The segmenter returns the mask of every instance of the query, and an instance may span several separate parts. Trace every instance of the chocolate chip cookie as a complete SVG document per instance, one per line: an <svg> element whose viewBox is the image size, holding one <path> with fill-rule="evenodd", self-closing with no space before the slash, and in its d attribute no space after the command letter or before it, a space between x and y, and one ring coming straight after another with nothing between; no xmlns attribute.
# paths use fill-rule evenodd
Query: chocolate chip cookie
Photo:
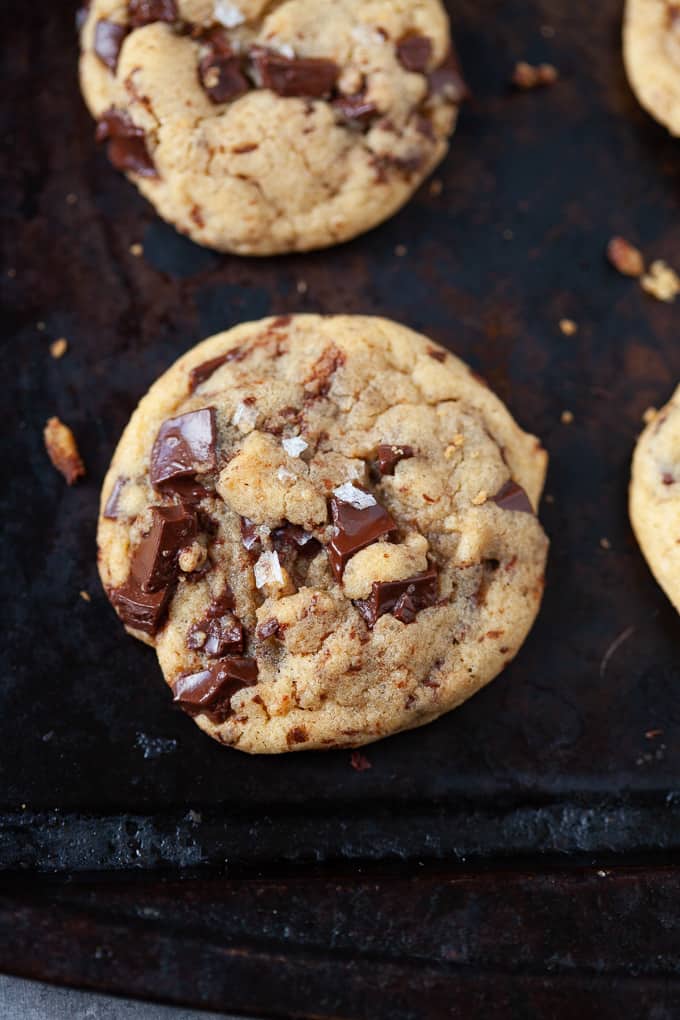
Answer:
<svg viewBox="0 0 680 1020"><path fill-rule="evenodd" d="M680 135L680 5L674 0L627 0L624 24L624 59L630 84L642 106L674 135Z"/></svg>
<svg viewBox="0 0 680 1020"><path fill-rule="evenodd" d="M657 581L680 613L680 385L670 401L649 423L638 440L633 459L629 500L630 518L641 549Z"/></svg>
<svg viewBox="0 0 680 1020"><path fill-rule="evenodd" d="M440 0L408 4L395 0L252 0L93 0L82 16L80 77L84 97L97 123L96 138L106 146L111 163L129 176L164 218L201 244L235 253L261 255L320 248L344 241L375 226L398 210L445 154L465 89L451 43L447 17Z"/></svg>
<svg viewBox="0 0 680 1020"><path fill-rule="evenodd" d="M154 646L175 702L215 739L250 753L357 746L427 722L452 709L497 675L518 651L535 618L541 600L547 541L536 514L548 459L538 440L520 429L498 398L460 360L422 336L387 320L367 317L298 315L245 324L203 342L175 363L145 395L124 433L103 486L98 535L100 573L109 597L127 631Z"/></svg>

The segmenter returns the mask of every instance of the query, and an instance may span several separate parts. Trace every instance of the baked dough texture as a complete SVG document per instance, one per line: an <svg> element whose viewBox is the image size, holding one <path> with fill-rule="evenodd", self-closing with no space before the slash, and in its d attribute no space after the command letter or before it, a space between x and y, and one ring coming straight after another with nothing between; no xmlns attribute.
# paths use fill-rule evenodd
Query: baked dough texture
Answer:
<svg viewBox="0 0 680 1020"><path fill-rule="evenodd" d="M680 136L680 4L671 0L627 0L624 21L624 58L629 82L640 103L654 118L667 127L673 135Z"/></svg>
<svg viewBox="0 0 680 1020"><path fill-rule="evenodd" d="M320 248L342 242L375 226L398 210L444 156L465 89L451 45L447 16L440 0L263 0L92 0L81 28L80 80L83 94L114 165L126 172L163 218L204 246L242 254L263 255Z"/></svg>
<svg viewBox="0 0 680 1020"><path fill-rule="evenodd" d="M680 613L680 385L668 404L659 411L640 436L633 457L629 502L631 522L641 549L657 581L666 593L675 607Z"/></svg>
<svg viewBox="0 0 680 1020"><path fill-rule="evenodd" d="M144 396L123 434L103 486L98 535L100 576L129 632L153 645L174 698L210 736L247 752L267 753L314 748L354 747L428 722L455 707L496 676L518 652L540 608L548 543L536 514L548 459L538 440L520 429L502 403L464 363L424 337L383 318L299 315L241 325L201 343L177 361Z"/></svg>

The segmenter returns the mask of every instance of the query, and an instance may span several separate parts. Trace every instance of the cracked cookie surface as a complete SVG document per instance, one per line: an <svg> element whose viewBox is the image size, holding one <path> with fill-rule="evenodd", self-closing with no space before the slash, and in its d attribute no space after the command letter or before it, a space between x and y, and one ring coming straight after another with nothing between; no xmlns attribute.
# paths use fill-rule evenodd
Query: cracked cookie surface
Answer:
<svg viewBox="0 0 680 1020"><path fill-rule="evenodd" d="M371 317L298 315L245 324L203 342L176 362L144 396L124 433L103 486L98 535L100 575L110 598L130 633L154 645L174 698L209 735L249 753L354 746L427 722L453 708L498 674L518 651L536 616L542 593L547 541L536 515L548 459L538 440L520 429L502 403L460 360L424 337L390 321Z"/></svg>
<svg viewBox="0 0 680 1020"><path fill-rule="evenodd" d="M641 105L657 120L667 127L672 134L680 137L680 5L674 0L627 0L624 22L624 59L629 82Z"/></svg>
<svg viewBox="0 0 680 1020"><path fill-rule="evenodd" d="M81 28L80 78L83 94L114 166L126 172L163 218L200 243L221 250L260 255L324 247L346 240L382 222L399 208L444 156L465 89L451 47L447 17L440 0L237 0L91 0Z"/></svg>
<svg viewBox="0 0 680 1020"><path fill-rule="evenodd" d="M656 579L680 613L680 385L668 404L658 412L641 434L634 453L629 498L630 518L641 549Z"/></svg>

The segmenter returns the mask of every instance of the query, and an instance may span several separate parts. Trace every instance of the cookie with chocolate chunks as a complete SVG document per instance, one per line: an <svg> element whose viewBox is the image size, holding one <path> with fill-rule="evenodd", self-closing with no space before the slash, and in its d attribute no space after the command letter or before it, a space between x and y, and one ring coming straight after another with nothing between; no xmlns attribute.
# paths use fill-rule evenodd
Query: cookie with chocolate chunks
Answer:
<svg viewBox="0 0 680 1020"><path fill-rule="evenodd" d="M422 724L452 709L495 676L518 651L539 609L548 544L536 514L548 459L536 438L522 431L496 396L453 354L396 323L367 317L298 315L247 323L196 346L171 367L142 399L124 433L103 486L98 535L100 572L114 609L129 632L153 645L176 702L208 735L249 753L275 753L333 746L355 746ZM669 493L676 478L675 467L664 461L660 484Z"/></svg>
<svg viewBox="0 0 680 1020"><path fill-rule="evenodd" d="M362 0L296 0L273 4L245 0L181 3L177 0L92 0L81 22L80 81L84 99L98 123L113 166L125 172L165 220L202 245L239 254L262 255L319 249L349 240L394 215L445 156L465 91L459 68L454 64L448 17L442 0L424 0L416 5L390 0L369 4Z"/></svg>

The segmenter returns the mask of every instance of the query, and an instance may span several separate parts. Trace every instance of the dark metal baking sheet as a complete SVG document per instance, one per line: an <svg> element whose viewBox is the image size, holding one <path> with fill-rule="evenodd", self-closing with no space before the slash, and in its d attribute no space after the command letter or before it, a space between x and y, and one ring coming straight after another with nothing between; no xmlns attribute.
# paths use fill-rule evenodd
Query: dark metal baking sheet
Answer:
<svg viewBox="0 0 680 1020"><path fill-rule="evenodd" d="M449 6L473 95L437 179L444 184L439 196L424 186L406 209L377 231L333 251L260 261L225 257L198 248L166 226L94 146L92 125L78 94L72 4L65 2L2 5L3 316L2 591L3 664L0 679L0 867L63 870L268 863L283 859L482 857L542 853L673 851L680 842L680 630L677 616L651 578L633 539L625 513L629 460L643 410L666 399L680 376L677 308L655 302L610 268L602 255L609 236L618 232L678 264L678 145L639 110L625 83L619 52L620 3L461 1ZM128 415L153 379L195 341L247 318L305 310L385 314L423 331L467 359L507 403L522 425L542 436L552 458L542 519L553 541L544 609L523 651L505 674L458 711L430 726L369 747L370 771L354 772L347 753L298 754L276 759L246 757L213 744L172 707L152 652L124 635L100 589L96 575L94 535L99 484ZM52 413L73 426L88 468L86 480L69 490L47 462L40 431ZM562 73L554 89L514 94L507 82L516 59L552 60ZM70 350L60 362L49 358L48 341L67 336ZM557 326L563 316L578 322L578 334L565 338ZM560 423L564 409L574 412L573 425ZM129 251L142 242L143 258Z"/></svg>

